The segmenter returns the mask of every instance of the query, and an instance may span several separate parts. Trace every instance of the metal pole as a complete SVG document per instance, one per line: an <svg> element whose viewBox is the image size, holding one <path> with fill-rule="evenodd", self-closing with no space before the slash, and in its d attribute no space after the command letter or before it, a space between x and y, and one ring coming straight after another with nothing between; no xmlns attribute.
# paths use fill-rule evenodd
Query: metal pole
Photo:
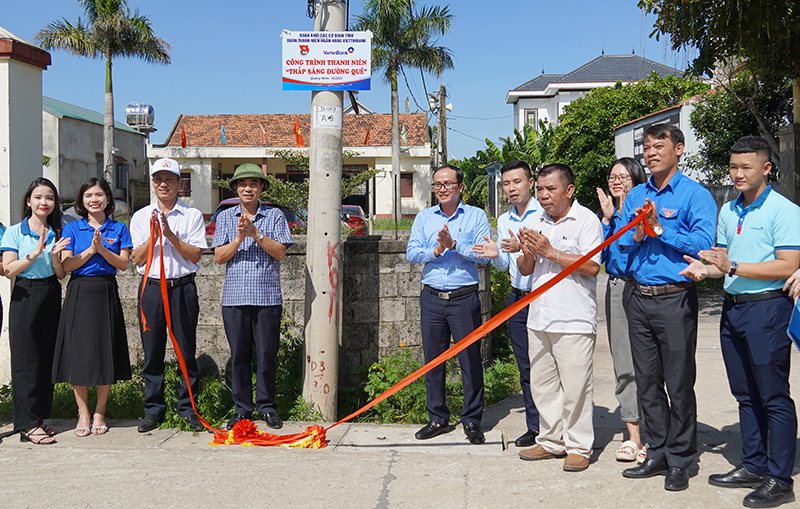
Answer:
<svg viewBox="0 0 800 509"><path fill-rule="evenodd" d="M439 134L440 144L439 148L441 155L439 161L439 166L443 166L447 164L448 158L447 151L446 128L446 94L445 85L441 84L439 92L438 102L439 106L438 123L439 121Z"/></svg>
<svg viewBox="0 0 800 509"><path fill-rule="evenodd" d="M320 411L324 420L333 421L337 418L338 358L340 334L339 295L341 279L341 185L342 163L342 116L343 92L319 91L312 93L309 175L309 220L306 264L305 323L305 356L303 388L303 398ZM345 3L338 0L318 0L315 5L314 31L345 31Z"/></svg>

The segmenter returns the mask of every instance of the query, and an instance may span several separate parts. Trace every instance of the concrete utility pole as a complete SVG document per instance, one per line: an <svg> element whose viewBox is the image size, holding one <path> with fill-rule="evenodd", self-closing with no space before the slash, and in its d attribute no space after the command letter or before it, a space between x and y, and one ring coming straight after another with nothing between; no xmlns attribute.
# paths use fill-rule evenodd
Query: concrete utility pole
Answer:
<svg viewBox="0 0 800 509"><path fill-rule="evenodd" d="M447 151L446 115L447 108L446 105L446 92L445 85L442 83L440 87L438 98L439 111L438 118L438 131L439 145L438 149L440 153L439 162L439 166L446 165L448 160Z"/></svg>
<svg viewBox="0 0 800 509"><path fill-rule="evenodd" d="M306 267L305 315L305 359L303 381L303 398L320 411L324 420L335 421L337 416L338 360L340 335L339 290L341 279L341 225L342 123L343 92L315 91L312 95L311 111L309 215ZM317 0L315 4L314 31L345 31L345 2L338 0Z"/></svg>

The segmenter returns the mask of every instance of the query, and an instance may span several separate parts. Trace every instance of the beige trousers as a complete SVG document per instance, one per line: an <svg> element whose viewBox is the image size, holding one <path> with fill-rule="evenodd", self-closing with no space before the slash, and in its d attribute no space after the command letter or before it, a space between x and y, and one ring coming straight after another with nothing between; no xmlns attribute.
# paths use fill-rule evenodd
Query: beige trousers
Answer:
<svg viewBox="0 0 800 509"><path fill-rule="evenodd" d="M595 334L550 333L528 329L531 376L530 383L532 396L540 413L540 433L536 440L545 450L557 454L567 453L590 457L594 439L593 420L593 355L595 343Z"/></svg>

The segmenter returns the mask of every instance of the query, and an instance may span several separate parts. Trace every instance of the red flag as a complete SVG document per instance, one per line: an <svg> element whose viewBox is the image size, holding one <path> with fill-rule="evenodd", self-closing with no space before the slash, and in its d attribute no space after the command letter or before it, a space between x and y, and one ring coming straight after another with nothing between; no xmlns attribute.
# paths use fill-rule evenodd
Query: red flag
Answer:
<svg viewBox="0 0 800 509"><path fill-rule="evenodd" d="M368 146L370 141L370 126L367 126L366 134L364 142L365 147L366 146Z"/></svg>
<svg viewBox="0 0 800 509"><path fill-rule="evenodd" d="M262 124L259 124L260 132L260 140L262 145L266 145L265 129L264 128Z"/></svg>
<svg viewBox="0 0 800 509"><path fill-rule="evenodd" d="M299 147L304 147L304 139L300 131L299 123L296 114L295 117L294 133L296 137L296 145Z"/></svg>
<svg viewBox="0 0 800 509"><path fill-rule="evenodd" d="M187 146L187 141L185 131L183 126L182 125L181 132L181 144L182 148L186 148Z"/></svg>

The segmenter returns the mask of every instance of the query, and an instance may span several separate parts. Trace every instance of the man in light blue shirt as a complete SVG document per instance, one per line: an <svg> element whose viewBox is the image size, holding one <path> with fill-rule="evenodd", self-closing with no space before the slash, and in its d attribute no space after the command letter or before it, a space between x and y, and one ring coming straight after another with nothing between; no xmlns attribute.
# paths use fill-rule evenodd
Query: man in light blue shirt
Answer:
<svg viewBox="0 0 800 509"><path fill-rule="evenodd" d="M512 287L507 302L508 307L528 294L531 289L531 275L524 276L520 273L516 258L521 254L517 237L520 227L525 225L533 214L539 211L538 202L532 195L531 190L535 181L527 162L519 160L513 160L504 164L501 170L503 190L507 198L514 206L499 217L497 223L499 242L499 249L488 244L494 244L488 237L485 244L475 244L473 251L491 258L491 263L499 270L509 272ZM528 334L527 325L529 308L525 307L508 320L509 333L512 347L520 373L520 381L526 415L526 432L514 441L517 447L530 447L534 445L539 431L539 413L531 395L530 384L530 361L528 353ZM491 253L484 252L487 247Z"/></svg>
<svg viewBox="0 0 800 509"><path fill-rule="evenodd" d="M746 136L734 143L730 160L730 177L741 196L722 207L718 220L717 247L699 252L696 257L706 261L708 265L690 256L684 257L691 264L681 273L697 281L710 277L725 277L725 294L720 325L721 347L731 391L738 403L742 438L741 464L728 473L711 475L707 481L712 485L725 488L756 488L743 499L745 507L775 507L794 500L792 476L796 450L797 416L789 385L791 342L786 333L793 305L791 299L782 290L786 280L800 266L800 207L776 192L766 182L772 168L770 145L759 136Z"/></svg>
<svg viewBox="0 0 800 509"><path fill-rule="evenodd" d="M426 364L449 348L451 336L457 343L481 325L481 306L477 291L479 281L477 263L488 263L472 251L472 246L489 234L489 223L483 210L461 203L460 194L463 189L463 173L455 166L443 166L434 172L433 190L440 204L421 211L415 218L407 248L407 258L410 263L423 263L422 289L420 298L423 351ZM461 417L465 433L471 444L482 444L485 440L480 424L483 410L484 392L480 345L479 340L458 354L462 376L464 400ZM445 368L444 363L427 373L425 377L427 406L430 422L414 435L418 439L428 439L452 430L449 424L450 411L446 403Z"/></svg>

